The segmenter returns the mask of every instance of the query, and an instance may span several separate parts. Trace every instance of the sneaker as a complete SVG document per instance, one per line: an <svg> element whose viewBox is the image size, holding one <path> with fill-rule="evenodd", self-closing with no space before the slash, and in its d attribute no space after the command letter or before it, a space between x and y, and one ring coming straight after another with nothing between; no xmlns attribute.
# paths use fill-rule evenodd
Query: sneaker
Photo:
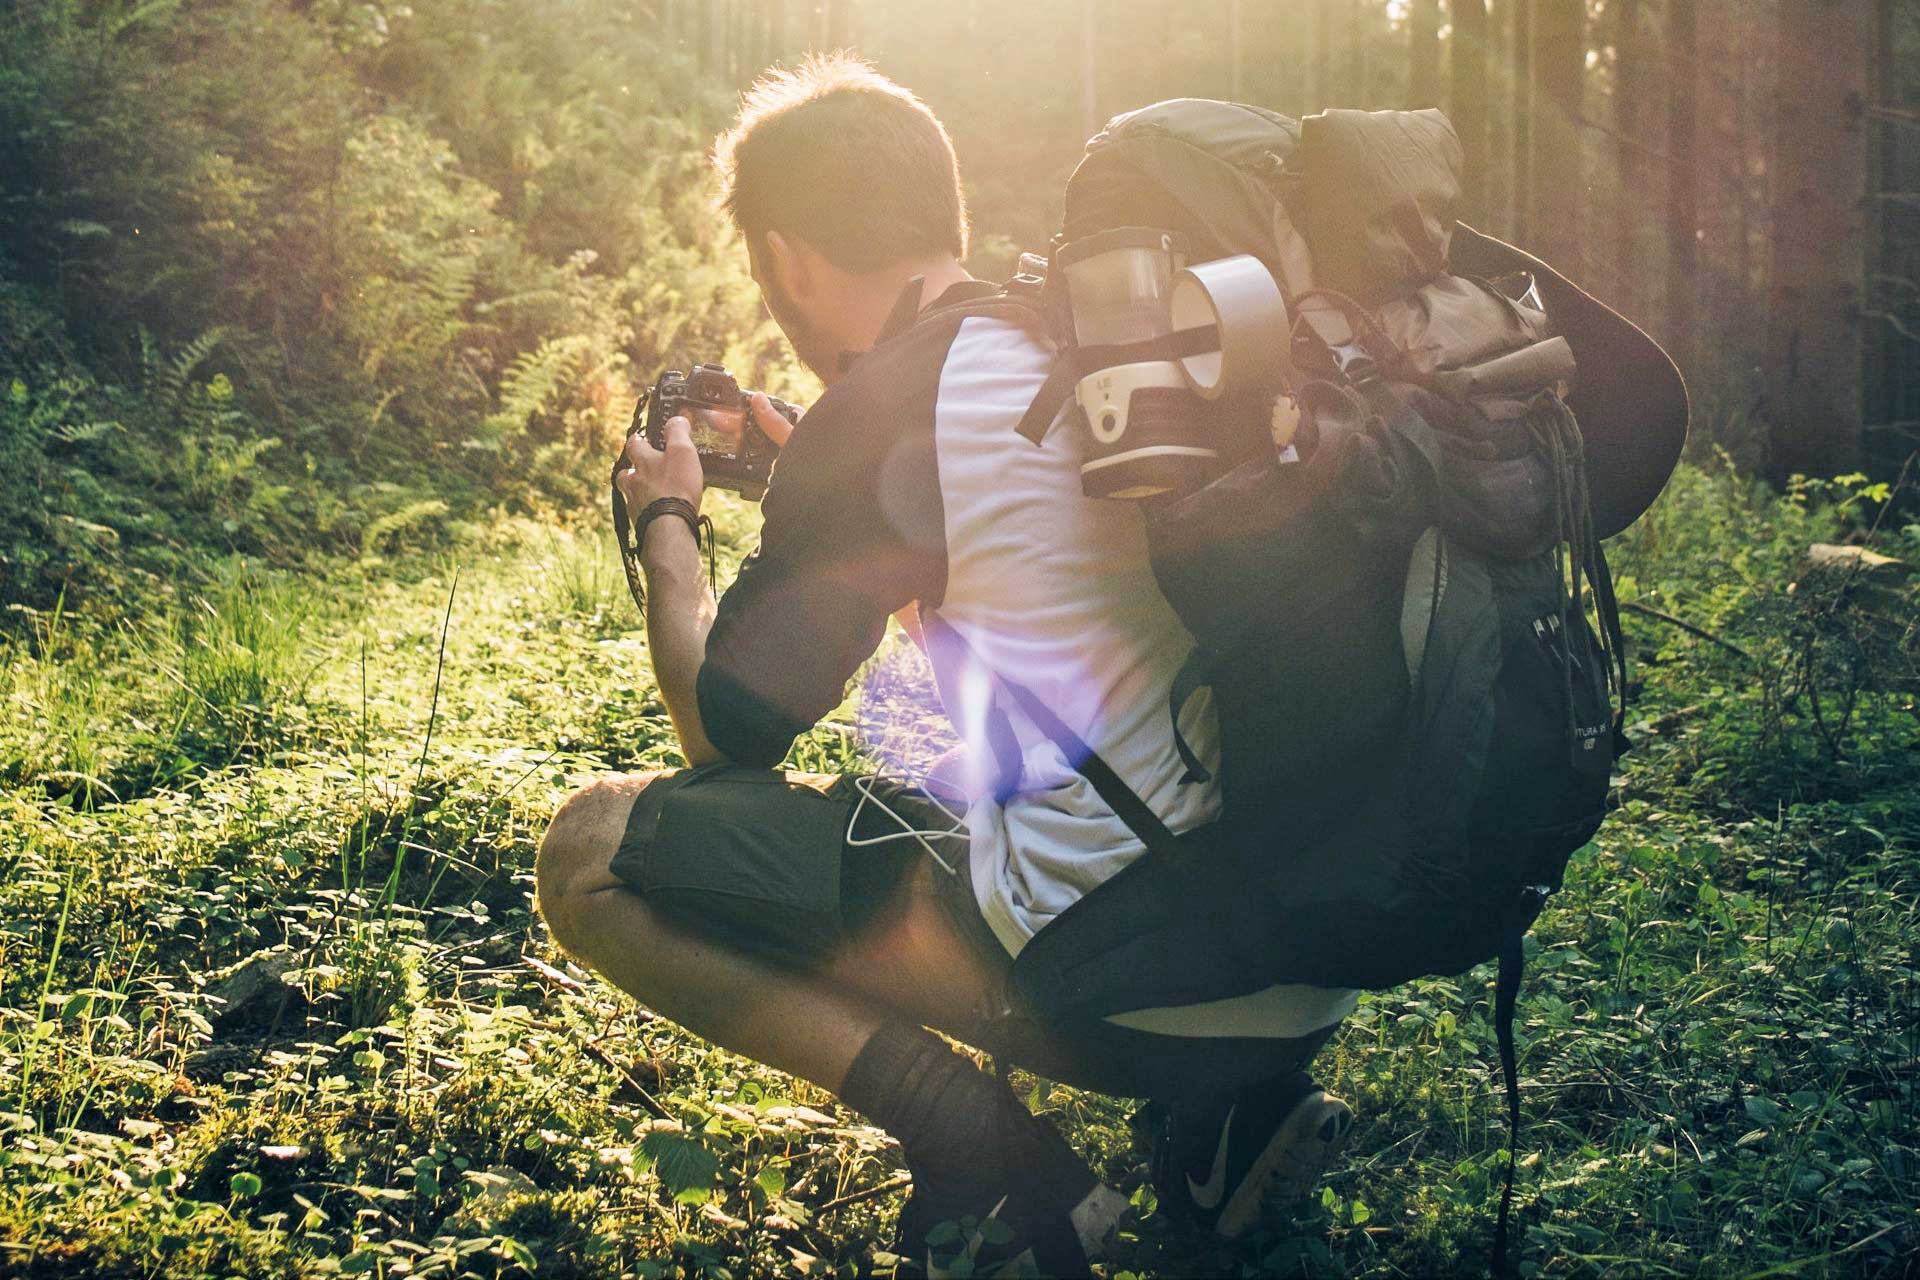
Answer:
<svg viewBox="0 0 1920 1280"><path fill-rule="evenodd" d="M1152 1177L1162 1208L1230 1240L1252 1225L1269 1193L1292 1202L1308 1193L1348 1139L1354 1122L1351 1108L1304 1077L1248 1089L1194 1111L1171 1108L1158 1136L1152 1162Z"/></svg>
<svg viewBox="0 0 1920 1280"><path fill-rule="evenodd" d="M1128 1203L1120 1192L1104 1185L1047 1123L1029 1112L1009 1090L1001 1089L987 1127L988 1137L965 1167L912 1169L914 1189L901 1212L895 1252L932 1277L953 1274L984 1275L1002 1272L1048 1276L1087 1276L1091 1261L1102 1256Z"/></svg>

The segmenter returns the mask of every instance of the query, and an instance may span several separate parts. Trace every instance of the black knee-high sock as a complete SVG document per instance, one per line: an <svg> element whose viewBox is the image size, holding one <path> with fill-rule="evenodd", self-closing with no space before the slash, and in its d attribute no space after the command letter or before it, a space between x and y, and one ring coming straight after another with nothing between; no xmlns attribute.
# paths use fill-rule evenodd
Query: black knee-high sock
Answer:
<svg viewBox="0 0 1920 1280"><path fill-rule="evenodd" d="M944 1155L988 1113L1001 1107L997 1084L931 1032L903 1021L889 1020L872 1037L850 1065L840 1091L843 1100L900 1141L910 1166Z"/></svg>
<svg viewBox="0 0 1920 1280"><path fill-rule="evenodd" d="M1066 1194L1069 1206L1094 1185L1095 1177L1050 1128L1027 1111L1003 1084L982 1073L971 1061L924 1028L898 1020L883 1024L852 1062L840 1090L841 1099L895 1137L917 1179L936 1173L944 1183L956 1176L967 1182L990 1182L1012 1175Z"/></svg>

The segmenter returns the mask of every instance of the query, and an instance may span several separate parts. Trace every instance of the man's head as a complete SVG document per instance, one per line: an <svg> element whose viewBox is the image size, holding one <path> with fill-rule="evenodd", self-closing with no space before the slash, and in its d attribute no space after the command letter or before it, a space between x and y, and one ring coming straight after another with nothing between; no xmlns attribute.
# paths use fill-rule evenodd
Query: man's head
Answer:
<svg viewBox="0 0 1920 1280"><path fill-rule="evenodd" d="M754 276L775 318L803 360L827 381L838 374L841 354L866 349L907 277L924 273L935 287L965 275L958 262L966 254L967 220L952 143L940 122L918 98L857 58L838 54L809 58L796 69L771 71L748 91L734 125L715 142L714 159L722 182L721 202L747 242Z"/></svg>

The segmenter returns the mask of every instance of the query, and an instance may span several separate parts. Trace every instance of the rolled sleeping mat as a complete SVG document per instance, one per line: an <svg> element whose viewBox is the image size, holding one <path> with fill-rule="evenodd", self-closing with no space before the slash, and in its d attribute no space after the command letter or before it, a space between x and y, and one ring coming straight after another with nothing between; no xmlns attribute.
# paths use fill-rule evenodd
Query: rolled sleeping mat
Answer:
<svg viewBox="0 0 1920 1280"><path fill-rule="evenodd" d="M1458 274L1490 278L1521 271L1532 273L1556 332L1565 337L1578 369L1568 401L1583 435L1595 531L1600 538L1612 537L1632 525L1659 498L1684 448L1690 417L1688 394L1680 369L1653 338L1537 257L1463 224L1456 224L1449 246L1449 269Z"/></svg>
<svg viewBox="0 0 1920 1280"><path fill-rule="evenodd" d="M1545 386L1577 381L1578 366L1566 337L1556 336L1480 363L1431 375L1431 383L1436 389L1463 400L1524 395Z"/></svg>

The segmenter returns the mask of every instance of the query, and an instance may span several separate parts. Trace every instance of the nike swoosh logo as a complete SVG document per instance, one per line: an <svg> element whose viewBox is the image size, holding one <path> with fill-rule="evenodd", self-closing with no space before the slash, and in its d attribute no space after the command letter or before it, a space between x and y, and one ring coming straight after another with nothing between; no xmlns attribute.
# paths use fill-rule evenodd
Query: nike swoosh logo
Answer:
<svg viewBox="0 0 1920 1280"><path fill-rule="evenodd" d="M1224 1196L1227 1158L1232 1119L1238 1104L1228 1111L1223 1124L1209 1179L1204 1184L1196 1183L1189 1174L1186 1179L1190 1195L1197 1206L1203 1210L1210 1211L1217 1208Z"/></svg>

